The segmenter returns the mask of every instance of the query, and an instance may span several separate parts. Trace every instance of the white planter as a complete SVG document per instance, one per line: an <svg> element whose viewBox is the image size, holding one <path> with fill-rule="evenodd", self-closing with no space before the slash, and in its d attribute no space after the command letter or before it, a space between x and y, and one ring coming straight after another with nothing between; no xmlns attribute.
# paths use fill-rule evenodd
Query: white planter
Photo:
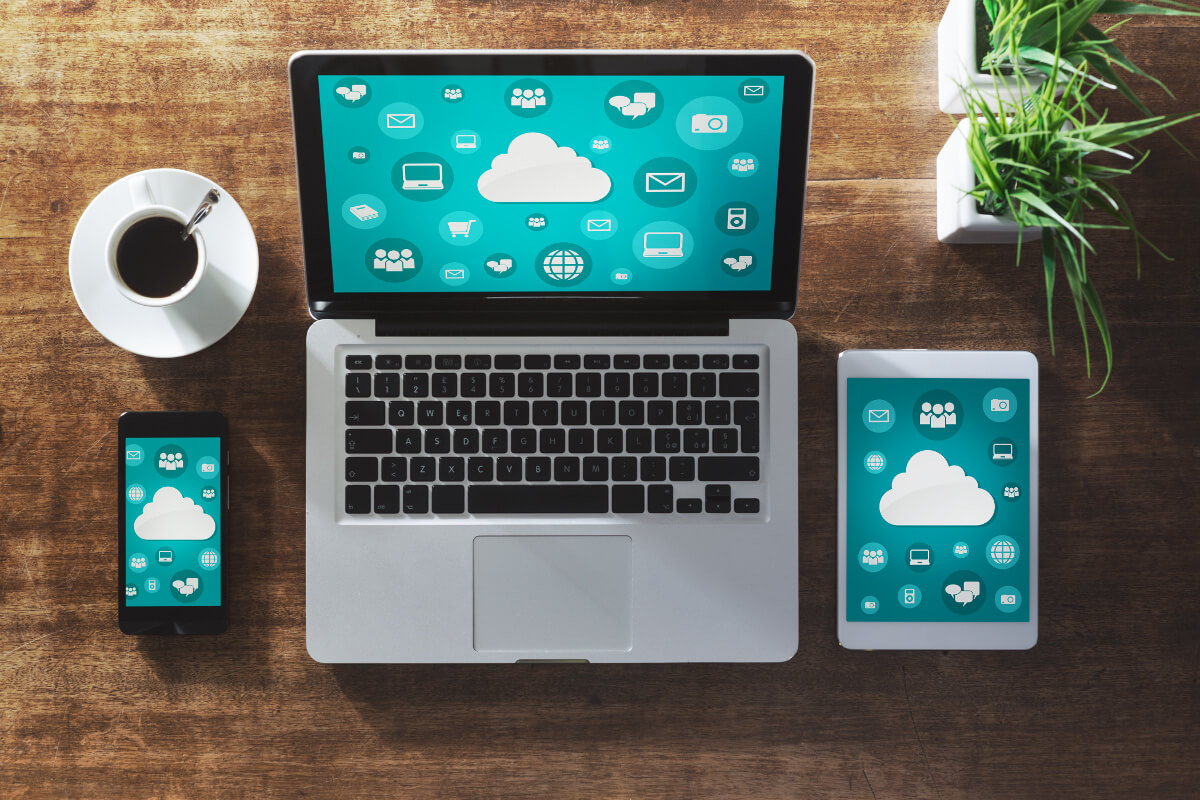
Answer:
<svg viewBox="0 0 1200 800"><path fill-rule="evenodd" d="M977 0L949 0L946 11L938 27L938 90L940 111L953 114L967 113L967 109L960 87L973 86L987 101L989 108L997 111L997 97L1010 102L1021 95L1020 83L1016 77L1001 77L997 80L989 74L978 72L978 56L975 43ZM1027 77L1031 87L1038 87L1046 78L1039 73Z"/></svg>
<svg viewBox="0 0 1200 800"><path fill-rule="evenodd" d="M1012 218L979 214L975 198L965 193L974 189L978 182L967 148L967 131L971 120L963 119L957 126L937 156L936 167L937 235L940 242L956 244L1015 244L1018 240L1026 242L1041 240L1041 228L1020 228Z"/></svg>

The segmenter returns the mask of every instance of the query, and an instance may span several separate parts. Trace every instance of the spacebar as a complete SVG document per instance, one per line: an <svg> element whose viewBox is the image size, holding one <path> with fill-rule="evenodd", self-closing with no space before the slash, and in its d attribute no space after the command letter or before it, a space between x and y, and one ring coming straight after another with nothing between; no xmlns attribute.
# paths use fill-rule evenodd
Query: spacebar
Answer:
<svg viewBox="0 0 1200 800"><path fill-rule="evenodd" d="M475 485L468 488L468 512L474 514L558 514L581 513L608 513L608 487L604 485L558 485L544 486L522 485Z"/></svg>

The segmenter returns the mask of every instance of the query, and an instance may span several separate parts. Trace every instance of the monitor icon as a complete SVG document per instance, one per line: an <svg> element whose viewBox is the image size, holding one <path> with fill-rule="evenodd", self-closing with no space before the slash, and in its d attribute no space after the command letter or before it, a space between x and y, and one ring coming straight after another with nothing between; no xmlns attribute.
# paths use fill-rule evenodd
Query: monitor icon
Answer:
<svg viewBox="0 0 1200 800"><path fill-rule="evenodd" d="M402 165L402 190L444 190L442 165L437 163L407 163Z"/></svg>
<svg viewBox="0 0 1200 800"><path fill-rule="evenodd" d="M653 231L643 234L643 257L680 257L684 256L683 247L683 233L676 231Z"/></svg>
<svg viewBox="0 0 1200 800"><path fill-rule="evenodd" d="M919 549L915 548L909 551L909 566L930 566L930 551L927 549Z"/></svg>
<svg viewBox="0 0 1200 800"><path fill-rule="evenodd" d="M1010 443L996 443L992 445L992 457L993 461L1012 461L1014 458L1014 446Z"/></svg>

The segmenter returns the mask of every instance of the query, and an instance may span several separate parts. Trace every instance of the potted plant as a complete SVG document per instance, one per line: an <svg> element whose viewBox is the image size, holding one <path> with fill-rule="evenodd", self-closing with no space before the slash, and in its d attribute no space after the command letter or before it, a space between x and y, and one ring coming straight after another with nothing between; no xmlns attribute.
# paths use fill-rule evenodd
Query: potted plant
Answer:
<svg viewBox="0 0 1200 800"><path fill-rule="evenodd" d="M1053 69L1060 82L1078 71L1090 69L1089 82L1122 92L1143 115L1151 113L1120 75L1122 71L1149 79L1170 94L1165 85L1137 67L1109 37L1109 33L1128 19L1101 30L1091 23L1097 14L1189 16L1200 15L1200 9L1175 0L1149 0L1145 2L1123 2L1119 0L950 0L938 29L939 107L946 113L966 113L967 107L964 91L986 100L994 111L999 100L1012 101L1018 96L1024 83L1040 84Z"/></svg>

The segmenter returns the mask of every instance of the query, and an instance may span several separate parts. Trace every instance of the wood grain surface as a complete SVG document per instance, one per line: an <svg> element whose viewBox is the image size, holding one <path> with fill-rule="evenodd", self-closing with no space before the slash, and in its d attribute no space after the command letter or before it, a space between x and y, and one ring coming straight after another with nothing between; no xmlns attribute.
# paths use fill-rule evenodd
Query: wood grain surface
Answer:
<svg viewBox="0 0 1200 800"><path fill-rule="evenodd" d="M1160 136L1140 176L1122 185L1147 233L1176 260L1148 260L1138 281L1127 239L1107 236L1091 266L1117 340L1115 380L1095 399L1066 293L1059 293L1057 355L1050 355L1038 250L942 246L935 241L934 158L954 123L936 110L936 31L942 0L852 3L831 0L464 2L367 0L5 0L0 6L0 798L496 797L883 798L1197 797L1200 774L1199 492L1200 165ZM804 48L818 63L812 170L796 328L800 343L800 653L788 663L756 666L320 666L304 650L303 339L307 327L285 64L293 50L337 47ZM1042 360L1041 638L1031 652L846 652L835 640L835 355L845 347L1028 348ZM123 174L164 165L192 170L222 183L247 210L260 242L261 281L246 317L222 342L194 356L165 362L131 355L106 342L79 313L66 276L71 230L91 197ZM228 558L233 626L220 638L129 638L117 632L114 592L116 416L126 409L214 408L230 417L236 481ZM1126 51L1175 90L1175 100L1137 82L1156 110L1200 109L1200 21L1136 20L1118 33ZM1177 134L1200 153L1200 124Z"/></svg>

